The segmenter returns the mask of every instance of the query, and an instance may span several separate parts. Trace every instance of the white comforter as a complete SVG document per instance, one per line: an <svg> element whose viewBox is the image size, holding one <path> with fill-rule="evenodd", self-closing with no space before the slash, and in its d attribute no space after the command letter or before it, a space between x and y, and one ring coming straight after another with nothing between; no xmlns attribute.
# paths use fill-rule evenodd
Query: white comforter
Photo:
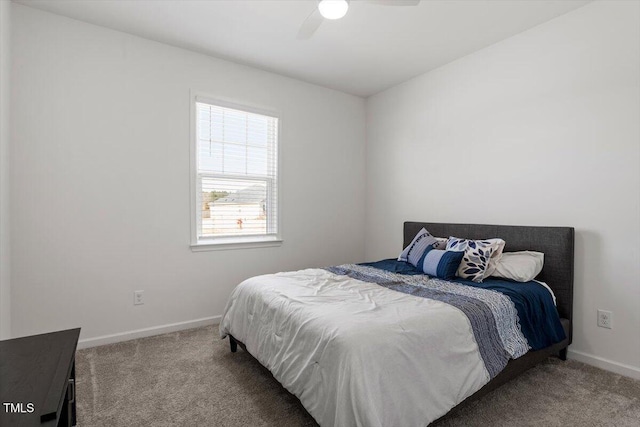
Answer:
<svg viewBox="0 0 640 427"><path fill-rule="evenodd" d="M393 291L377 285L334 274L322 269L308 269L299 271L253 277L238 285L231 295L220 325L220 336L232 335L246 345L247 350L263 364L285 388L298 397L304 406L321 426L424 426L443 415L490 380L480 354L468 318L457 308L441 302Z"/></svg>

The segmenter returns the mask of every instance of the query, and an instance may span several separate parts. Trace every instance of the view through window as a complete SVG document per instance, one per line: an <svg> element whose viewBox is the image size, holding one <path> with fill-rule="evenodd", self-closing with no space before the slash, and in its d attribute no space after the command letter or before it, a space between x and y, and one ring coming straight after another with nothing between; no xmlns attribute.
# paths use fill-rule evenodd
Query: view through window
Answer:
<svg viewBox="0 0 640 427"><path fill-rule="evenodd" d="M246 236L275 237L277 233L277 156L278 118L240 109L226 107L198 100L196 104L197 166L197 176L196 205L199 243L213 242L220 237Z"/></svg>

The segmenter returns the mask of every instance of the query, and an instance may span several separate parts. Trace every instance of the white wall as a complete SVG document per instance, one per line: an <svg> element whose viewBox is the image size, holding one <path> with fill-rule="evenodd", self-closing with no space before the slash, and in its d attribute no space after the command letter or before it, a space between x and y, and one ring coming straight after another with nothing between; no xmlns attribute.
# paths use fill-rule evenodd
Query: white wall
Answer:
<svg viewBox="0 0 640 427"><path fill-rule="evenodd" d="M9 110L10 102L10 48L11 2L0 0L0 340L10 338L11 334L10 299L10 232L9 209L9 138L10 134L9 130L10 116Z"/></svg>
<svg viewBox="0 0 640 427"><path fill-rule="evenodd" d="M16 336L82 325L85 339L220 315L230 290L245 277L267 272L395 256L401 247L401 227L404 220L576 226L576 282L573 357L626 372L640 372L640 67L640 27L638 2L596 2L374 96L367 101L367 148L365 157L364 104L359 98L17 5L12 6L12 109L11 192L5 175L1 175L3 209L11 202L12 260L11 279L12 335ZM282 177L284 246L277 248L192 253L189 249L189 89L283 111L283 164ZM7 215L2 209L2 293L8 289ZM596 327L596 308L614 311L614 329L607 330ZM2 1L2 78L6 80L7 7ZM6 81L2 81L2 131L7 128ZM132 292L144 288L146 305L133 307ZM8 311L4 292L1 301L3 328ZM6 153L8 137L2 133L2 151ZM7 174L6 155L0 172Z"/></svg>
<svg viewBox="0 0 640 427"><path fill-rule="evenodd" d="M12 110L13 132L11 183L12 267L12 328L15 336L81 325L84 339L220 315L232 288L247 277L263 273L357 261L364 259L364 168L365 118L364 101L360 98L28 8L13 5L13 85ZM283 238L282 247L193 253L190 249L189 162L190 89L239 102L282 111L282 162L281 181ZM133 307L133 290L145 290L145 305Z"/></svg>
<svg viewBox="0 0 640 427"><path fill-rule="evenodd" d="M640 2L595 2L374 96L367 101L367 212L366 257L373 260L396 255L401 249L402 222L406 220L502 224L575 226L576 230L575 309L574 341L572 356L637 376L640 372L640 213ZM614 311L613 330L596 327L596 310L600 308Z"/></svg>

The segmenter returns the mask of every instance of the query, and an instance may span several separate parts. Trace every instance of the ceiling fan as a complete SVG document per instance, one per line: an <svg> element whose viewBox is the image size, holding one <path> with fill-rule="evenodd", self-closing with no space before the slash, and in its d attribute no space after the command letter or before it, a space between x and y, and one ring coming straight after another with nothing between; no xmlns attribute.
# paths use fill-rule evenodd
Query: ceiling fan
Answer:
<svg viewBox="0 0 640 427"><path fill-rule="evenodd" d="M334 20L339 19L345 16L349 7L349 0L319 0L317 6L306 19L303 23L297 35L297 39L309 39L316 31L325 19ZM363 0L363 3L369 3L386 6L417 6L421 0Z"/></svg>

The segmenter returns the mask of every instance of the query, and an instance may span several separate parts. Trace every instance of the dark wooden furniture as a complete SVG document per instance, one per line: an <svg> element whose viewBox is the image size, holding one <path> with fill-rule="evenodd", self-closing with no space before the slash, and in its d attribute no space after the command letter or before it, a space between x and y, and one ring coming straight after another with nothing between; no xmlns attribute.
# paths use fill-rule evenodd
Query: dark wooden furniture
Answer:
<svg viewBox="0 0 640 427"><path fill-rule="evenodd" d="M0 425L13 427L42 426L74 426L76 422L75 381L75 355L80 328L2 341L0 341L0 405Z"/></svg>

